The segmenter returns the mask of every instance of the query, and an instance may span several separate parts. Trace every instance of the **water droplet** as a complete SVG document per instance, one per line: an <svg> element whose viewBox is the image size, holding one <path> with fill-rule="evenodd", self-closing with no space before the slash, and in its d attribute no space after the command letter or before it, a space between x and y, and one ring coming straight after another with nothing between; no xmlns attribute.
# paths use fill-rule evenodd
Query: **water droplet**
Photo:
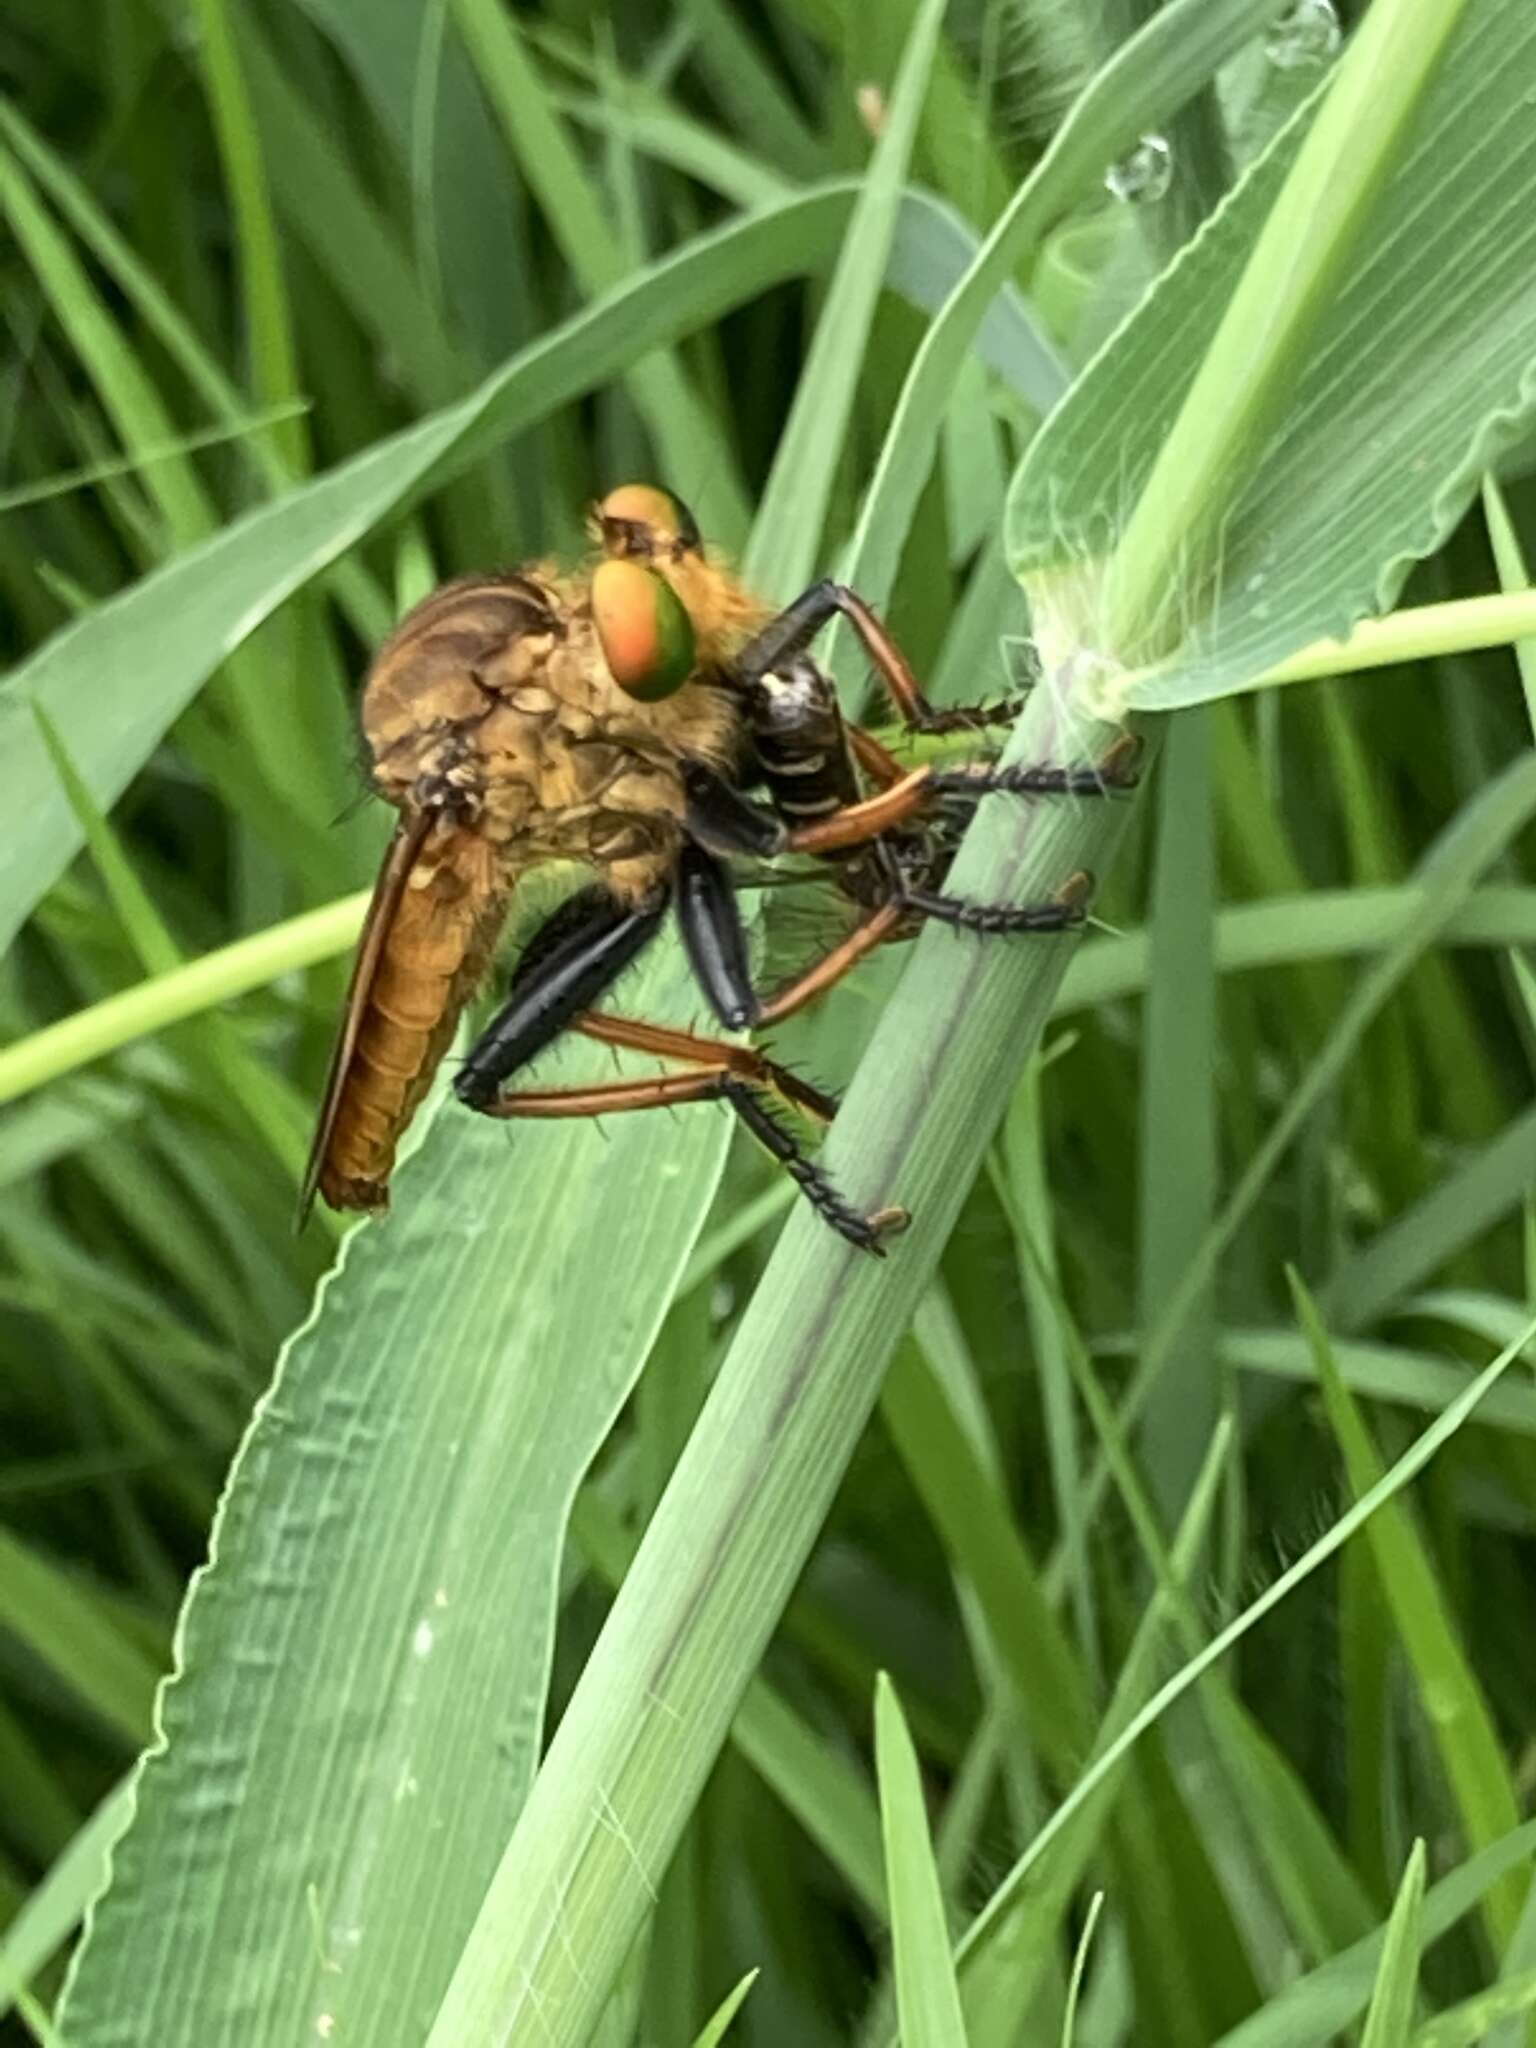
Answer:
<svg viewBox="0 0 1536 2048"><path fill-rule="evenodd" d="M1335 55L1342 41L1342 28L1332 0L1295 0L1293 4L1271 29L1266 39L1265 54L1278 69L1290 70L1323 65Z"/></svg>
<svg viewBox="0 0 1536 2048"><path fill-rule="evenodd" d="M1008 678L1008 695L1023 695L1036 686L1043 677L1043 666L1039 650L1032 639L1016 634L1004 634L999 641L1003 668Z"/></svg>
<svg viewBox="0 0 1536 2048"><path fill-rule="evenodd" d="M1131 203L1151 203L1167 195L1172 180L1172 153L1167 140L1159 134L1149 133L1141 138L1134 150L1109 169L1105 176L1105 186L1114 198Z"/></svg>

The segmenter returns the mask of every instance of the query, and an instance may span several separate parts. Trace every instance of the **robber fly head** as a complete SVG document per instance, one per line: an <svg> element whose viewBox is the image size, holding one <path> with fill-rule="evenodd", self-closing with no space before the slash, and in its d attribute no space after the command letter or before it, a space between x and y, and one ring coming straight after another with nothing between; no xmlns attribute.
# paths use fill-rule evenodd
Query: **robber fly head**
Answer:
<svg viewBox="0 0 1536 2048"><path fill-rule="evenodd" d="M603 555L591 577L592 617L613 679L626 693L648 703L673 694L693 675L722 683L732 655L766 615L764 607L747 593L729 567L705 548L695 516L673 492L651 484L630 484L615 489L594 506L588 526Z"/></svg>

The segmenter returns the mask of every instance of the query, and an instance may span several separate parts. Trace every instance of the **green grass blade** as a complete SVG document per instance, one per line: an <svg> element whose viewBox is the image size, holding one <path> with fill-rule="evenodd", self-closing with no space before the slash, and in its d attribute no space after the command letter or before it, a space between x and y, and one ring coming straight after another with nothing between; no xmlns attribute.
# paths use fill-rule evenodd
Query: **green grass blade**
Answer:
<svg viewBox="0 0 1536 2048"><path fill-rule="evenodd" d="M1048 638L1096 648L1107 702L1171 708L1253 684L1272 664L1392 603L1412 561L1438 545L1532 404L1531 355L1536 326L1536 139L1519 109L1535 55L1536 19L1501 0L1375 6L1313 126L1304 108L1104 351L1030 450L1009 505L1010 551ZM1290 209L1341 153L1332 239L1297 226ZM1125 675L1133 634L1169 661L1166 670ZM1221 382L1203 426L1188 401L1197 376ZM1162 442L1175 417L1190 474L1177 477ZM1343 144L1338 124L1349 106L1380 100ZM1382 38L1394 49L1391 93L1378 93ZM1285 296L1288 278L1323 298L1293 309ZM1214 494L1197 504L1184 495L1197 470ZM1160 463L1159 492L1135 510ZM1254 315L1255 297L1273 303L1274 317ZM1131 556L1122 552L1130 521L1137 529ZM1440 52L1427 81L1420 62Z"/></svg>
<svg viewBox="0 0 1536 2048"><path fill-rule="evenodd" d="M7 2012L16 1986L31 1982L62 1947L83 1919L89 1903L106 1881L110 1848L126 1824L131 1804L131 1790L125 1782L107 1797L73 1837L0 1937L0 2018Z"/></svg>
<svg viewBox="0 0 1536 2048"><path fill-rule="evenodd" d="M96 1591L80 1583L9 1532L0 1529L0 1623L28 1654L49 1672L120 1741L137 1748L147 1729L157 1669L133 1635L123 1627Z"/></svg>
<svg viewBox="0 0 1536 2048"><path fill-rule="evenodd" d="M1385 1935L1379 1971L1361 2038L1361 2048L1406 2048L1413 2019L1422 1944L1422 1928L1426 1859L1422 1838L1413 1845Z"/></svg>
<svg viewBox="0 0 1536 2048"><path fill-rule="evenodd" d="M1250 1630L1335 1553L1387 1503L1398 1494L1475 1411L1484 1394L1492 1390L1536 1331L1536 1319L1506 1348L1420 1436L1380 1480L1172 1678L1165 1682L1089 1767L1065 1800L1058 1806L965 1937L961 1955L985 1940L998 1915L1011 1903L1013 1894L1139 1738Z"/></svg>
<svg viewBox="0 0 1536 2048"><path fill-rule="evenodd" d="M960 1944L957 1957L968 2016L984 1990L993 1953L1003 1949L1016 1999L1031 1992L1057 1942L1090 1859L1101 1853L1109 1837L1111 1816L1132 1760L1124 1753L1038 1860L1029 1855L1028 1874L1018 1861L997 1885ZM1153 1690L1166 1661L1170 1626L1185 1582L1208 1538L1220 1482L1229 1475L1232 1431L1225 1421L1215 1432L1172 1546L1167 1575L1142 1613L1092 1745L1095 1757L1110 1749Z"/></svg>
<svg viewBox="0 0 1536 2048"><path fill-rule="evenodd" d="M1501 585L1506 593L1530 592L1531 578L1519 536L1510 518L1506 499L1496 479L1491 475L1485 481L1483 491L1485 514ZM1536 734L1536 638L1526 636L1514 644L1531 727Z"/></svg>
<svg viewBox="0 0 1536 2048"><path fill-rule="evenodd" d="M1387 0L1374 8L1340 65L1277 200L1267 216L1118 545L1111 594L1109 645L1129 653L1153 645L1174 578L1200 585L1218 525L1232 508L1248 459L1278 416L1301 359L1347 264L1354 264L1380 186L1401 154L1424 95L1464 10L1465 0Z"/></svg>
<svg viewBox="0 0 1536 2048"><path fill-rule="evenodd" d="M824 174L828 167L824 142L812 132L793 94L786 90L780 73L762 58L746 25L735 16L727 0L682 0L682 10L698 38L699 62L720 102L765 156L777 154L789 176L800 179Z"/></svg>
<svg viewBox="0 0 1536 2048"><path fill-rule="evenodd" d="M1519 1824L1519 1801L1505 1761L1493 1715L1461 1642L1436 1570L1403 1504L1392 1502L1374 1520L1368 1536L1383 1589L1411 1665L1421 1704L1470 1849L1485 1848ZM1383 1466L1360 1413L1333 1362L1326 1332L1300 1281L1291 1278L1297 1312L1310 1343L1333 1429L1339 1440L1357 1498L1380 1483ZM1490 1936L1501 1951L1514 1931L1527 1887L1512 1877L1490 1889L1483 1903Z"/></svg>
<svg viewBox="0 0 1536 2048"><path fill-rule="evenodd" d="M1214 1219L1218 1203L1217 1052L1217 979L1213 945L1216 884L1212 780L1212 734L1208 719L1197 711L1171 729L1157 793L1158 817L1150 923L1157 936L1147 997L1141 1097L1141 1160L1138 1307L1143 1328L1156 1327ZM1185 1307L1173 1365L1148 1405L1144 1425L1151 1482L1165 1517L1177 1511L1215 1419L1220 1390L1210 1370L1214 1303L1208 1288L1195 1295Z"/></svg>
<svg viewBox="0 0 1536 2048"><path fill-rule="evenodd" d="M1279 1992L1263 2009L1224 2036L1215 2048L1324 2048L1367 2007L1381 1960L1387 1930L1382 1927ZM1428 1890L1424 1900L1423 1937L1426 1946L1443 1936L1472 1910L1489 1887L1536 1856L1536 1820L1524 1824L1498 1844L1457 1866Z"/></svg>
<svg viewBox="0 0 1536 2048"><path fill-rule="evenodd" d="M894 1361L882 1393L882 1415L928 1515L954 1563L973 1590L999 1660L1010 1677L1031 1732L1045 1756L1065 1777L1091 1715L1084 1677L1014 1523L999 1479L989 1471L929 1358L915 1347L904 1347Z"/></svg>
<svg viewBox="0 0 1536 2048"><path fill-rule="evenodd" d="M479 2030L501 2040L538 2027L553 2041L579 2042L650 1903L647 1887L667 1857L814 1536L874 1398L883 1364L925 1290L940 1248L992 1131L993 1105L1006 1100L1036 1039L1065 958L1055 945L979 952L932 930L924 935L860 1067L824 1156L850 1198L870 1206L900 1197L913 1208L913 1227L887 1261L867 1260L806 1212L792 1216L555 1738L434 2030L440 2044ZM1080 866L1102 871L1125 814L1119 806L1081 806L980 818L951 876L955 890L988 901L1021 889L1040 896ZM1032 759L1060 758L1065 748L1051 700L1034 694L1018 741Z"/></svg>
<svg viewBox="0 0 1536 2048"><path fill-rule="evenodd" d="M517 1130L448 1117L398 1174L399 1214L350 1237L314 1318L292 1342L234 1466L211 1549L177 1633L177 1674L159 1699L156 1744L137 1783L134 1816L73 1972L62 2021L79 2048L124 2027L174 2048L240 2030L268 2040L335 2030L376 2044L420 2042L538 1756L563 1529L576 1485L629 1389L665 1308L723 1155L726 1126L708 1110L679 1121L625 1117L606 1135L579 1123ZM649 1015L675 968L658 962L639 994ZM477 1796L461 1796L469 1759Z"/></svg>
<svg viewBox="0 0 1536 2048"><path fill-rule="evenodd" d="M838 1751L761 1676L749 1686L731 1728L732 1743L826 1855L853 1895L871 1915L882 1917L886 1910L877 1804L864 1775L852 1760ZM635 1546L604 1515L590 1487L577 1502L572 1525L576 1541L611 1587L621 1584ZM675 1298L681 1301L686 1291L687 1272Z"/></svg>
<svg viewBox="0 0 1536 2048"><path fill-rule="evenodd" d="M176 439L176 426L156 388L63 232L38 198L34 186L14 157L0 148L0 202L15 235L125 449L135 454L164 449ZM189 459L163 457L143 469L144 482L173 542L182 546L207 535L215 525L214 508Z"/></svg>
<svg viewBox="0 0 1536 2048"><path fill-rule="evenodd" d="M694 2048L719 2048L729 2031L731 2024L757 1979L759 1972L755 1969L746 1974L722 2002L695 2040Z"/></svg>
<svg viewBox="0 0 1536 2048"><path fill-rule="evenodd" d="M1330 1345L1334 1364L1351 1393L1367 1399L1387 1401L1433 1416L1466 1386L1467 1370L1434 1355L1387 1344L1335 1341ZM1316 1381L1315 1361L1305 1338L1291 1331L1238 1327L1225 1329L1219 1337L1220 1355L1234 1368L1299 1382ZM1536 1436L1536 1388L1518 1380L1492 1389L1481 1416L1491 1428L1513 1435ZM1476 1332L1488 1341L1505 1343L1524 1325L1524 1311L1511 1302L1498 1330L1479 1326ZM1438 1297L1422 1297L1412 1305L1418 1313L1433 1314L1440 1305Z"/></svg>
<svg viewBox="0 0 1536 2048"><path fill-rule="evenodd" d="M543 77L526 52L520 28L491 0L453 0L455 17L517 166L535 197L574 277L594 296L619 286L625 269L621 247L560 120ZM627 380L661 456L664 472L691 502L706 531L734 550L748 531L748 507L729 457L683 366L669 356L648 362L638 348L627 365Z"/></svg>
<svg viewBox="0 0 1536 2048"><path fill-rule="evenodd" d="M1419 2028L1413 2036L1413 2048L1489 2048L1504 2048L1493 2030L1502 2024L1508 2030L1511 2044L1524 2040L1526 2030L1519 2025L1520 2017L1536 2008L1536 1970L1528 1970L1507 1978L1446 2010Z"/></svg>
<svg viewBox="0 0 1536 2048"><path fill-rule="evenodd" d="M268 189L261 136L256 126L227 0L193 0L210 107L234 223L252 381L260 401L269 406L285 405L302 394L302 386L280 246ZM299 419L280 429L280 440L289 463L300 474L307 468L307 431Z"/></svg>
<svg viewBox="0 0 1536 2048"><path fill-rule="evenodd" d="M1217 968L1224 973L1388 950L1400 941L1425 901L1421 884L1392 889L1323 891L1228 907L1217 915L1215 935ZM1132 993L1148 985L1151 938L1143 931L1091 941L1073 961L1055 1011L1063 1016ZM1439 929L1439 941L1449 945L1528 945L1536 939L1536 892L1491 885L1472 891Z"/></svg>
<svg viewBox="0 0 1536 2048"><path fill-rule="evenodd" d="M284 1078L265 1069L232 1031L226 1018L217 1017L186 1046L189 1060L209 1077L216 1102L238 1105L256 1142L269 1147L289 1178L301 1176L307 1149L309 1109ZM175 975L183 964L181 951L145 887L134 871L110 823L96 808L41 705L33 707L44 742L117 917L139 961L152 977Z"/></svg>
<svg viewBox="0 0 1536 2048"><path fill-rule="evenodd" d="M1128 1406L1134 1411L1167 1362L1179 1323L1311 1113L1336 1081L1365 1030L1447 915L1536 810L1536 760L1521 760L1471 800L1442 835L1421 864L1418 875L1425 886L1420 907L1394 946L1365 973L1321 1049L1256 1148L1194 1256L1159 1322L1147 1338Z"/></svg>
<svg viewBox="0 0 1536 2048"><path fill-rule="evenodd" d="M897 2005L904 2048L965 2048L966 2034L951 1953L943 1896L931 1843L918 1759L893 1686L881 1673L875 1695L876 1752L891 1920Z"/></svg>
<svg viewBox="0 0 1536 2048"><path fill-rule="evenodd" d="M422 401L441 404L470 383L470 374L395 229L348 162L339 155L323 116L305 101L248 18L239 24L238 49L241 69L266 146L265 172L291 231L305 241L366 332ZM290 463L297 464L301 451L289 451Z"/></svg>
<svg viewBox="0 0 1536 2048"><path fill-rule="evenodd" d="M1405 1295L1425 1285L1454 1254L1471 1244L1520 1203L1530 1189L1536 1157L1536 1107L1518 1116L1496 1137L1442 1179L1433 1190L1352 1257L1329 1279L1322 1300L1329 1324L1347 1332L1363 1328L1394 1307Z"/></svg>
<svg viewBox="0 0 1536 2048"><path fill-rule="evenodd" d="M836 470L841 458L896 224L900 193L906 177L945 9L945 0L921 0L905 46L886 121L872 157L786 426L780 437L742 567L751 586L787 602L808 583L817 560Z"/></svg>
<svg viewBox="0 0 1536 2048"><path fill-rule="evenodd" d="M874 603L886 601L933 459L953 386L996 293L1023 266L1045 233L1093 189L1106 167L1204 83L1221 63L1260 27L1268 12L1266 0L1174 0L1094 78L1065 120L1041 161L1004 211L928 333L907 376L850 549L849 579Z"/></svg>

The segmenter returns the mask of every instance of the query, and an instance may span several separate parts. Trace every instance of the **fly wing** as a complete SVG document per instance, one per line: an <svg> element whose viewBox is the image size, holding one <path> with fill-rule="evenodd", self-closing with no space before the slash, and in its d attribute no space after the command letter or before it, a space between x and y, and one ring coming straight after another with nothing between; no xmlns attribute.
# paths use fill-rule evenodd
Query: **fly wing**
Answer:
<svg viewBox="0 0 1536 2048"><path fill-rule="evenodd" d="M310 1211L330 1149L338 1115L351 1073L360 1029L393 923L413 869L434 823L434 813L424 808L400 818L380 870L362 928L326 1078L322 1102L300 1192L297 1220L301 1228Z"/></svg>

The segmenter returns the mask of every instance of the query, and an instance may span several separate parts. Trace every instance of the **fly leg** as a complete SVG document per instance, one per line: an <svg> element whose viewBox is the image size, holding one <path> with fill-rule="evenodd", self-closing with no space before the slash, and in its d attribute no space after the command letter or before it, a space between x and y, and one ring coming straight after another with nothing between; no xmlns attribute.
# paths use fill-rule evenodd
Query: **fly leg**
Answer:
<svg viewBox="0 0 1536 2048"><path fill-rule="evenodd" d="M754 1050L632 1020L599 1013L579 1018L574 1028L603 1042L688 1061L697 1071L577 1087L520 1090L501 1094L479 1106L489 1115L505 1119L591 1116L700 1101L726 1101L747 1128L785 1168L819 1215L846 1240L872 1255L883 1256L883 1239L906 1226L906 1211L887 1207L867 1215L853 1208L774 1111L770 1091L783 1096L813 1116L829 1118L836 1102Z"/></svg>
<svg viewBox="0 0 1536 2048"><path fill-rule="evenodd" d="M953 769L936 768L929 785L940 795L976 800L990 793L1008 793L1026 796L1108 797L1133 790L1138 780L1136 761L1140 742L1128 731L1118 738L1099 762L1071 767L1021 766L999 768L987 762L965 764Z"/></svg>
<svg viewBox="0 0 1536 2048"><path fill-rule="evenodd" d="M995 767L984 763L952 771L926 764L906 772L873 795L843 807L826 817L785 833L783 851L822 854L865 844L916 818L937 798L958 797L975 802L986 794L1103 796L1131 786L1122 772L1111 780L1102 768Z"/></svg>
<svg viewBox="0 0 1536 2048"><path fill-rule="evenodd" d="M902 651L871 607L853 589L825 578L808 589L752 638L732 666L747 685L804 651L834 615L847 619L908 729L933 734L1011 722L1021 707L1022 699L977 706L936 708L928 701Z"/></svg>
<svg viewBox="0 0 1536 2048"><path fill-rule="evenodd" d="M920 814L936 795L953 794L952 783L969 799L989 794L1085 793L1090 785L1077 786L1066 781L1079 770L997 770L986 768L950 772L923 767L908 773L882 791L788 835L788 851L826 854L874 841ZM899 866L892 887L891 906L920 917L984 935L1061 932L1081 925L1092 879L1079 871L1054 901L1029 905L975 904L925 887L901 873ZM1102 794L1103 783L1094 781L1091 789Z"/></svg>
<svg viewBox="0 0 1536 2048"><path fill-rule="evenodd" d="M887 861L883 898L848 938L787 988L765 1002L750 980L747 944L729 875L714 852L694 843L686 845L679 869L678 913L686 948L703 992L726 1027L734 1030L783 1020L830 987L876 946L897 935L905 914L991 935L1064 931L1082 924L1087 879L1076 875L1055 902L1031 905L973 905L907 880L898 859ZM708 770L697 766L688 769L689 830L723 852L788 852L829 857L865 846L879 850L885 835L920 820L939 798L978 800L982 794L1102 793L1105 784L1090 770L972 768L947 772L926 765L905 773L892 761L895 777L874 795L842 806L810 824L789 828Z"/></svg>
<svg viewBox="0 0 1536 2048"><path fill-rule="evenodd" d="M638 909L624 904L599 887L578 892L558 908L533 937L514 970L507 1001L473 1045L453 1084L457 1099L475 1109L492 1111L503 1082L550 1044L570 1022L605 993L658 930L667 906L666 896Z"/></svg>

